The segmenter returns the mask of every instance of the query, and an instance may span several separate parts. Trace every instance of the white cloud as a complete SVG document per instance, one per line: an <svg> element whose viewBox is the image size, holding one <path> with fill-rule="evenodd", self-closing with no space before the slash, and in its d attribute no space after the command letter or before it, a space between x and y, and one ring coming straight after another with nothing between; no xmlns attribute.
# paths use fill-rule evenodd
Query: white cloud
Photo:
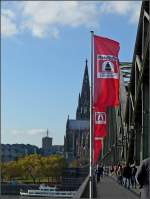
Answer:
<svg viewBox="0 0 150 199"><path fill-rule="evenodd" d="M32 136L37 135L43 133L47 134L46 133L46 129L11 129L11 134L18 136L16 135L23 135L21 134L28 135L34 135Z"/></svg>
<svg viewBox="0 0 150 199"><path fill-rule="evenodd" d="M17 34L18 32L17 27L15 21L15 15L13 11L9 9L2 9L1 14L1 32L2 36L7 37L9 37Z"/></svg>
<svg viewBox="0 0 150 199"><path fill-rule="evenodd" d="M109 13L121 14L122 15L126 14L130 9L130 2L126 1L122 1L122 2L117 1L115 2L107 2L103 3L101 7L100 8L101 12L108 14Z"/></svg>
<svg viewBox="0 0 150 199"><path fill-rule="evenodd" d="M132 14L131 12L131 17L129 21L131 22L129 23L134 23L132 24L138 23L140 15L141 3L142 2L138 2L138 4L134 5L133 12L131 10Z"/></svg>
<svg viewBox="0 0 150 199"><path fill-rule="evenodd" d="M31 129L26 132L30 135L35 135L40 134L46 132L46 129Z"/></svg>
<svg viewBox="0 0 150 199"><path fill-rule="evenodd" d="M108 14L106 15L110 14L123 15L128 17L129 21L129 22L133 23L137 23L139 19L141 4L141 2L131 1L111 1L113 2L108 2L102 3L101 8L100 6L100 11L103 13Z"/></svg>
<svg viewBox="0 0 150 199"><path fill-rule="evenodd" d="M104 14L106 17L110 17L110 14L121 16L126 16L130 24L131 23L137 23L139 18L141 2L127 1L103 2L97 2L63 1L56 2L52 1L23 1L16 4L16 11L8 10L3 11L2 16L2 34L6 36L11 36L16 34L20 31L24 32L26 31L31 32L33 36L40 38L49 37L58 38L62 27L70 27L75 28L81 26L91 29L89 30L94 29L99 26L100 20L102 20ZM14 11L18 15L15 19ZM15 25L17 20L18 27ZM14 7L10 9L15 9Z"/></svg>
<svg viewBox="0 0 150 199"><path fill-rule="evenodd" d="M27 2L27 1L22 4L23 15L24 19L23 22L23 27L26 28L31 31L34 36L40 37L44 37L48 35L48 33L51 33L56 39L59 35L59 28L64 26L77 27L82 25L88 27L97 25L98 20L97 16L98 16L96 4L88 2L78 2L74 1L62 2Z"/></svg>

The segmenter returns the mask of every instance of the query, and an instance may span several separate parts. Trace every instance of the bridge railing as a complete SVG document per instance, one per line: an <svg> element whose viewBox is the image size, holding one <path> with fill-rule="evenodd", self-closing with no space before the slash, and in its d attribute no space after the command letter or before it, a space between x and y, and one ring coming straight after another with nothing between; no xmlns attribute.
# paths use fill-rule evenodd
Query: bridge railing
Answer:
<svg viewBox="0 0 150 199"><path fill-rule="evenodd" d="M89 198L89 175L85 178L84 182L83 182L74 196L73 199L80 198ZM96 183L94 175L93 177L93 181L92 179L93 183L93 197L91 198L96 198L97 194L96 187Z"/></svg>
<svg viewBox="0 0 150 199"><path fill-rule="evenodd" d="M89 175L85 178L84 182L83 182L74 196L73 199L80 198L84 197L85 199L85 195L89 196L89 190L88 192L89 182Z"/></svg>

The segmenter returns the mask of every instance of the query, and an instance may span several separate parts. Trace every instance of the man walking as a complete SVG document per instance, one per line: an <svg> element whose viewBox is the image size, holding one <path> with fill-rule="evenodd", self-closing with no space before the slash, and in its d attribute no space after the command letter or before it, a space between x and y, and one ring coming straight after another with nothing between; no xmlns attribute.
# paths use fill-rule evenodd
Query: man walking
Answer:
<svg viewBox="0 0 150 199"><path fill-rule="evenodd" d="M150 158L146 158L148 159L144 159L142 163L143 164L141 164L136 176L138 183L139 181L140 187L141 188L143 188L141 194L141 199L149 199L150 195L149 197L149 176L150 172L149 174L150 164Z"/></svg>
<svg viewBox="0 0 150 199"><path fill-rule="evenodd" d="M123 177L125 178L125 182L124 183L125 187L129 187L127 188L130 189L131 177L131 168L129 164L127 163L123 170Z"/></svg>
<svg viewBox="0 0 150 199"><path fill-rule="evenodd" d="M136 188L136 180L135 176L137 171L137 169L135 165L135 163L131 168L131 179L132 189L133 187Z"/></svg>

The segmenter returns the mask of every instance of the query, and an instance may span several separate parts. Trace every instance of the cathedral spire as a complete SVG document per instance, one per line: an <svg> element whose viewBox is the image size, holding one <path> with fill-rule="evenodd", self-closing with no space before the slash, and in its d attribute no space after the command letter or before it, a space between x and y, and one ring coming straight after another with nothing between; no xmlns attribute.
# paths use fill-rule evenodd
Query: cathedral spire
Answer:
<svg viewBox="0 0 150 199"><path fill-rule="evenodd" d="M66 125L66 129L68 129L69 125L69 114L67 120Z"/></svg>
<svg viewBox="0 0 150 199"><path fill-rule="evenodd" d="M81 94L81 98L85 97L85 93L86 91L87 95L90 95L89 81L88 68L88 64L87 66L88 60L86 59L84 75L83 81Z"/></svg>
<svg viewBox="0 0 150 199"><path fill-rule="evenodd" d="M76 112L76 119L80 119L81 107L81 99L80 94L79 92L78 103L78 104Z"/></svg>
<svg viewBox="0 0 150 199"><path fill-rule="evenodd" d="M81 99L80 94L79 92L78 103L78 108L80 105L80 101Z"/></svg>
<svg viewBox="0 0 150 199"><path fill-rule="evenodd" d="M86 58L85 63L85 67L83 81L82 86L81 95L79 95L78 105L76 113L76 119L89 119L89 112L90 96L90 89L89 82L88 67L88 61Z"/></svg>
<svg viewBox="0 0 150 199"><path fill-rule="evenodd" d="M84 67L88 67L87 66L88 61L86 57L86 66Z"/></svg>

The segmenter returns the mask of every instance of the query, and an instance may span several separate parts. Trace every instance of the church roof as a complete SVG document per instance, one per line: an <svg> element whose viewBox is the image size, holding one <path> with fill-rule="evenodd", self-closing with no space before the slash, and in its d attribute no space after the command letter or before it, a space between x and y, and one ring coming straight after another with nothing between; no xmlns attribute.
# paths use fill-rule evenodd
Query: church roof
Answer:
<svg viewBox="0 0 150 199"><path fill-rule="evenodd" d="M75 120L71 119L71 121L70 119L68 124L70 125L68 125L69 129L73 130L78 129L78 130L89 129L90 127L90 122L87 120Z"/></svg>

